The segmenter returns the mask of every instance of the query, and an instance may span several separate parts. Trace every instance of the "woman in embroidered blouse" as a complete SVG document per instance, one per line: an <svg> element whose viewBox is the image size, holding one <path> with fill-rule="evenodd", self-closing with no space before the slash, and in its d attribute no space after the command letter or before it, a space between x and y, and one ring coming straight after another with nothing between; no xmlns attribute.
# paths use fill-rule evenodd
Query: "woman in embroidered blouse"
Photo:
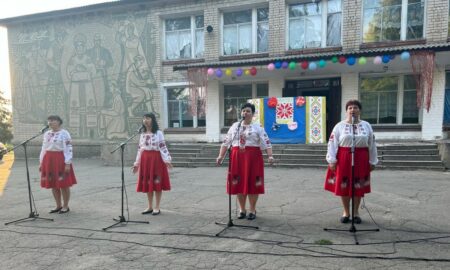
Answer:
<svg viewBox="0 0 450 270"><path fill-rule="evenodd" d="M338 123L334 128L329 139L326 159L329 164L326 176L325 185L325 189L340 197L344 208L343 216L339 219L343 223L348 223L350 220L350 202L352 194L352 168L351 159L352 133L354 133L355 152L354 153L354 179L355 181L354 222L358 224L362 222L358 211L361 199L365 193L370 193L370 173L378 162L376 145L372 127L369 123L360 119L360 115L362 107L361 103L357 100L349 100L346 104L346 119ZM352 117L355 121L352 129Z"/></svg>
<svg viewBox="0 0 450 270"><path fill-rule="evenodd" d="M60 213L60 214L69 212L70 187L77 183L72 165L72 159L73 155L72 150L71 137L68 131L61 128L63 121L58 115L51 115L47 117L50 130L44 133L42 148L40 154L40 165L39 169L41 173L41 187L49 189L51 188L56 204L56 208L50 211L50 213Z"/></svg>
<svg viewBox="0 0 450 270"><path fill-rule="evenodd" d="M148 208L141 213L144 214L149 214L156 215L160 214L160 203L163 189L165 191L171 190L170 181L168 172L168 168L172 168L171 161L171 157L166 145L162 131L160 131L154 113L149 113L144 115L143 120L144 133L141 134L136 159L133 168L133 173L139 172L137 186L137 192L143 192L147 193L148 201ZM155 194L155 207L153 207L153 194Z"/></svg>
<svg viewBox="0 0 450 270"><path fill-rule="evenodd" d="M251 123L255 108L254 104L246 103L241 108L241 116L243 120L239 122L235 122L230 128L224 141L220 149L219 155L215 161L219 166L223 160L228 147L232 146L230 160L230 164L227 181L231 181L231 185L227 185L227 192L230 194L237 194L240 210L238 218L252 220L256 218L256 205L259 194L264 194L264 163L261 150L266 150L268 157L268 163L273 164L272 146L266 132L260 125ZM246 210L246 199L248 195L250 207L248 217Z"/></svg>

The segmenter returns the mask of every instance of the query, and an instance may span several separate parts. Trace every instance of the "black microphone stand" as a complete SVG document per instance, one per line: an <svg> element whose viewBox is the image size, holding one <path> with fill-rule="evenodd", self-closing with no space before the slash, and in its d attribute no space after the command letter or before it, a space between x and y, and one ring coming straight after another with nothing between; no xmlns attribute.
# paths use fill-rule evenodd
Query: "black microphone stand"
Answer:
<svg viewBox="0 0 450 270"><path fill-rule="evenodd" d="M354 219L354 213L355 207L354 203L355 191L355 186L354 167L354 163L355 141L355 118L352 114L352 135L351 156L351 167L352 165L351 172L352 184L351 205L351 225L349 229L350 230L340 229L336 229L324 228L325 231L348 231L352 233L354 237L355 243L357 245L359 245L359 241L358 241L356 233L359 231L359 232L366 231L379 231L379 229L378 228L374 229L366 229L360 230L362 229L356 229Z"/></svg>
<svg viewBox="0 0 450 270"><path fill-rule="evenodd" d="M121 149L121 215L117 218L113 218L113 220L117 222L109 226L102 229L104 231L123 223L140 223L147 224L150 222L146 221L136 221L126 220L125 216L124 215L124 193L125 189L124 164L124 150L127 143L137 135L140 134L141 129L137 131L137 132L120 144L117 148L110 152L112 154L118 150L119 149Z"/></svg>
<svg viewBox="0 0 450 270"><path fill-rule="evenodd" d="M229 228L232 227L248 228L253 229L258 229L260 228L256 226L242 225L238 225L234 224L232 219L231 216L231 176L230 178L231 170L231 165L232 161L231 150L233 143L234 140L238 134L239 134L241 125L243 120L241 120L238 125L237 131L233 137L233 138L230 145L227 149L227 154L229 158L228 169L227 186L228 184L228 221L227 223L219 222L215 222L215 224L220 225L224 225L225 227L219 232L214 235L216 236L220 236L220 234ZM238 140L240 140L240 138L238 135ZM224 156L224 158L222 161L226 158Z"/></svg>
<svg viewBox="0 0 450 270"><path fill-rule="evenodd" d="M20 146L23 146L24 150L25 159L26 171L28 190L30 212L28 217L5 223L5 225L8 225L14 223L18 223L28 221L29 219L34 220L39 219L44 220L53 221L53 219L39 217L39 215L36 208L33 210L32 198L32 194L30 182L30 178L28 162L27 149L27 143L37 137L41 135L45 132L47 128L43 128L41 132L35 135L16 146L7 152L13 151Z"/></svg>

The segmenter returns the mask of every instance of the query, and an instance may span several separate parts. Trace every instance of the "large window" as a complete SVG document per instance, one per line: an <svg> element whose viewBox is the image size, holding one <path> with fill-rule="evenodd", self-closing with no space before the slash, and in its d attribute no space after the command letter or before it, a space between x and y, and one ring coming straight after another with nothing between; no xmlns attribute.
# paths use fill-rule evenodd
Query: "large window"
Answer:
<svg viewBox="0 0 450 270"><path fill-rule="evenodd" d="M204 50L204 35L203 31L204 25L203 16L192 16L173 19L165 19L165 51L167 60L181 59L194 58L202 58Z"/></svg>
<svg viewBox="0 0 450 270"><path fill-rule="evenodd" d="M203 98L199 98L197 104L197 116L195 117L193 116L192 111L191 101L189 93L189 88L183 87L177 88L168 88L167 91L168 124L168 127L172 128L195 127L206 127L206 122L204 110L205 101Z"/></svg>
<svg viewBox="0 0 450 270"><path fill-rule="evenodd" d="M418 39L423 38L424 32L424 6L425 0L364 0L363 5L364 9L363 20L363 42L394 41L403 40Z"/></svg>
<svg viewBox="0 0 450 270"><path fill-rule="evenodd" d="M224 85L224 126L230 126L239 119L240 115L240 109L243 104L247 103L247 99L268 97L268 83L258 83L256 84L232 85Z"/></svg>
<svg viewBox="0 0 450 270"><path fill-rule="evenodd" d="M333 46L341 46L341 31L342 17L341 0L329 0L327 1L308 1L308 3L302 3L289 6L288 10L289 16L289 35L288 50L295 49L311 48Z"/></svg>
<svg viewBox="0 0 450 270"><path fill-rule="evenodd" d="M256 8L253 9L241 11L223 13L223 55L231 55L264 52L268 52L268 36L269 26L268 22L269 16L269 8Z"/></svg>
<svg viewBox="0 0 450 270"><path fill-rule="evenodd" d="M362 115L362 119L374 124L415 124L419 123L419 117L416 100L416 82L414 76L410 75L403 75L399 76L370 77L361 79L360 93L361 101L363 105Z"/></svg>

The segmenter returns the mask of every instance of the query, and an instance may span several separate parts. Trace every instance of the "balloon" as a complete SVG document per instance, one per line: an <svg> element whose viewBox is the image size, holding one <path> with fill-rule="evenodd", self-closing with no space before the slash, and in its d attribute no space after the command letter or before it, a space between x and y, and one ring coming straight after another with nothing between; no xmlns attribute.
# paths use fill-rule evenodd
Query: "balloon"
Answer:
<svg viewBox="0 0 450 270"><path fill-rule="evenodd" d="M390 61L390 57L388 55L384 55L382 58L382 62L384 63L388 63Z"/></svg>
<svg viewBox="0 0 450 270"><path fill-rule="evenodd" d="M350 56L347 60L347 64L351 66L355 64L356 62L356 58L352 56Z"/></svg>
<svg viewBox="0 0 450 270"><path fill-rule="evenodd" d="M410 53L407 51L403 51L405 52L402 52L400 56L401 60L409 60L410 57Z"/></svg>
<svg viewBox="0 0 450 270"><path fill-rule="evenodd" d="M283 61L282 64L282 68L284 69L288 68L288 64L289 65L287 61Z"/></svg>
<svg viewBox="0 0 450 270"><path fill-rule="evenodd" d="M226 77L227 76L231 76L232 74L232 70L228 68L225 70Z"/></svg>
<svg viewBox="0 0 450 270"><path fill-rule="evenodd" d="M319 66L320 68L324 68L326 65L326 61L323 59L322 58L319 62Z"/></svg>
<svg viewBox="0 0 450 270"><path fill-rule="evenodd" d="M301 64L302 69L307 69L309 65L310 64L306 61L302 61Z"/></svg>
<svg viewBox="0 0 450 270"><path fill-rule="evenodd" d="M250 70L246 69L244 72L245 75L250 75Z"/></svg>
<svg viewBox="0 0 450 270"><path fill-rule="evenodd" d="M208 68L207 73L210 77L211 76L214 74L214 69L212 68Z"/></svg>
<svg viewBox="0 0 450 270"><path fill-rule="evenodd" d="M280 69L282 65L283 64L279 61L275 62L275 67L276 69Z"/></svg>
<svg viewBox="0 0 450 270"><path fill-rule="evenodd" d="M289 65L289 69L294 70L296 67L296 63L294 62L290 62Z"/></svg>
<svg viewBox="0 0 450 270"><path fill-rule="evenodd" d="M268 64L267 68L269 71L273 71L275 69L275 65L273 63L269 63L271 64Z"/></svg>
<svg viewBox="0 0 450 270"><path fill-rule="evenodd" d="M219 68L217 69L216 69L215 73L218 78L221 78L223 74L222 70Z"/></svg>
<svg viewBox="0 0 450 270"><path fill-rule="evenodd" d="M309 65L309 69L312 70L316 70L317 68L317 64L314 62L310 62Z"/></svg>
<svg viewBox="0 0 450 270"><path fill-rule="evenodd" d="M358 59L358 64L363 65L365 65L367 63L367 59L363 56Z"/></svg>
<svg viewBox="0 0 450 270"><path fill-rule="evenodd" d="M237 77L241 77L243 74L243 72L242 68L238 68L235 72L235 74Z"/></svg>
<svg viewBox="0 0 450 270"><path fill-rule="evenodd" d="M346 62L346 57L344 56L340 56L338 59L339 63L343 64L344 63Z"/></svg>
<svg viewBox="0 0 450 270"><path fill-rule="evenodd" d="M253 76L255 76L257 74L257 70L256 67L252 67L250 70L250 74Z"/></svg>
<svg viewBox="0 0 450 270"><path fill-rule="evenodd" d="M333 56L331 59L332 63L337 63L338 61L338 57L337 56Z"/></svg>
<svg viewBox="0 0 450 270"><path fill-rule="evenodd" d="M376 56L373 61L374 64L376 65L380 65L382 63L382 59L381 56Z"/></svg>

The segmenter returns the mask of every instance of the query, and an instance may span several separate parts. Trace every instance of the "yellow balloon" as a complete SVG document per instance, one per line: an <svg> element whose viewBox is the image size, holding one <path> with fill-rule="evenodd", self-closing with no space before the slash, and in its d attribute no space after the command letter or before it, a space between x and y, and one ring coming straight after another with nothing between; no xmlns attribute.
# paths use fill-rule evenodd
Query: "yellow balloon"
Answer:
<svg viewBox="0 0 450 270"><path fill-rule="evenodd" d="M232 70L230 69L226 69L225 73L227 76L231 76L232 74Z"/></svg>
<svg viewBox="0 0 450 270"><path fill-rule="evenodd" d="M245 75L250 75L250 70L246 69L244 72Z"/></svg>

